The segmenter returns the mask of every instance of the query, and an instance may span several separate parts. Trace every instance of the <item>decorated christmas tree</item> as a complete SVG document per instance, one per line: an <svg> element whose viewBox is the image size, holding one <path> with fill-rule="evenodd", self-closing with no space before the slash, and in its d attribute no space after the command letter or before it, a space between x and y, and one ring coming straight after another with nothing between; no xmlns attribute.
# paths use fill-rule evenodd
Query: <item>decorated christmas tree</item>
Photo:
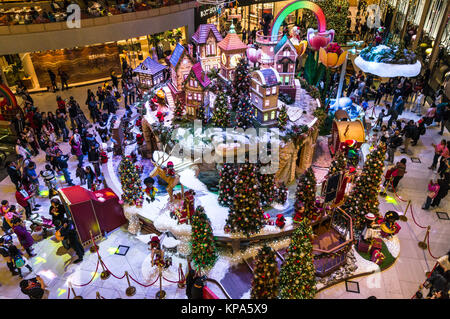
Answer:
<svg viewBox="0 0 450 319"><path fill-rule="evenodd" d="M175 103L175 107L173 120L175 121L179 121L183 119L184 110L184 106L182 101L180 100L182 99L177 99Z"/></svg>
<svg viewBox="0 0 450 319"><path fill-rule="evenodd" d="M327 176L332 176L341 172L344 172L347 166L347 159L344 154L345 153L339 153L331 163L330 166Z"/></svg>
<svg viewBox="0 0 450 319"><path fill-rule="evenodd" d="M242 128L245 130L253 126L253 114L252 107L250 102L249 95L244 95L239 101L238 106L236 112L235 122L237 128Z"/></svg>
<svg viewBox="0 0 450 319"><path fill-rule="evenodd" d="M192 260L197 269L207 269L212 267L215 263L218 257L217 251L211 226L210 221L202 206L198 206L195 211L192 217L191 227L191 240L190 240Z"/></svg>
<svg viewBox="0 0 450 319"><path fill-rule="evenodd" d="M316 197L316 181L314 173L312 168L308 168L300 177L298 181L296 192L296 200L294 206L295 210L295 214L293 220L298 223L299 222L306 218L310 220L314 220L317 216Z"/></svg>
<svg viewBox="0 0 450 319"><path fill-rule="evenodd" d="M228 163L224 163L222 168L219 172L220 179L219 182L219 192L218 201L220 205L228 207L228 206L232 205L234 196L234 191L235 179L237 172L235 165Z"/></svg>
<svg viewBox="0 0 450 319"><path fill-rule="evenodd" d="M299 225L294 232L289 246L284 257L285 260L280 271L280 298L285 299L313 299L316 293L315 268L313 263L312 244L312 229L307 220L303 220Z"/></svg>
<svg viewBox="0 0 450 319"><path fill-rule="evenodd" d="M278 184L277 189L277 193L275 202L282 204L285 204L286 200L287 202L288 194L288 189L284 183L285 182L282 182Z"/></svg>
<svg viewBox="0 0 450 319"><path fill-rule="evenodd" d="M200 105L197 110L197 119L201 120L203 124L207 124L208 123L208 119L207 115L205 111L205 107L201 105Z"/></svg>
<svg viewBox="0 0 450 319"><path fill-rule="evenodd" d="M286 106L283 104L281 109L278 114L278 127L281 131L285 131L288 120L287 109L286 111Z"/></svg>
<svg viewBox="0 0 450 319"><path fill-rule="evenodd" d="M375 149L374 147L368 155L361 173L358 177L353 188L345 202L342 208L352 217L355 233L359 233L363 228L365 224L365 215L372 212L375 216L379 216L379 203L378 198L379 188L382 178L386 148L384 144L379 144Z"/></svg>
<svg viewBox="0 0 450 319"><path fill-rule="evenodd" d="M256 263L255 267L253 271L253 276L251 294L251 299L275 299L278 297L279 283L279 272L275 254L271 247L264 245L258 252L256 259Z"/></svg>
<svg viewBox="0 0 450 319"><path fill-rule="evenodd" d="M271 205L275 200L276 199L277 191L275 184L275 178L274 174L262 174L258 172L258 178L260 186L260 194L261 204L263 207Z"/></svg>
<svg viewBox="0 0 450 319"><path fill-rule="evenodd" d="M141 180L135 166L132 162L128 157L123 156L121 161L119 165L119 174L121 182L123 193L121 197L123 201L127 204L131 205L142 206L143 198L144 194L141 185Z"/></svg>
<svg viewBox="0 0 450 319"><path fill-rule="evenodd" d="M260 195L258 182L256 165L247 162L239 166L234 189L234 198L233 203L230 207L228 217L226 221L225 230L229 230L233 233L241 232L248 237L260 231L264 224L264 213L260 203Z"/></svg>
<svg viewBox="0 0 450 319"><path fill-rule="evenodd" d="M251 78L250 75L248 62L246 58L242 58L236 67L232 87L233 85L233 93L231 99L231 103L234 111L239 102L243 96L249 97L250 95Z"/></svg>
<svg viewBox="0 0 450 319"><path fill-rule="evenodd" d="M214 105L214 112L212 117L212 121L215 126L218 127L227 128L225 127L230 127L231 123L230 118L230 113L228 108L227 97L224 92L219 92L216 98Z"/></svg>

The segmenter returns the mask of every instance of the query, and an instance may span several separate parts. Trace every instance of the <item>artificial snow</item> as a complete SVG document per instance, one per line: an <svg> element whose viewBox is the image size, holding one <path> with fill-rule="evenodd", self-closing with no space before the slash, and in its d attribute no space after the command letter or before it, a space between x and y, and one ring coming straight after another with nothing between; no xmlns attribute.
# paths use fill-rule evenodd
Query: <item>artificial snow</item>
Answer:
<svg viewBox="0 0 450 319"><path fill-rule="evenodd" d="M354 61L357 67L361 69L364 73L370 73L376 75L380 77L397 77L401 76L408 77L413 77L417 76L420 72L421 68L421 64L419 60L414 64L393 64L365 61L362 57L358 56Z"/></svg>
<svg viewBox="0 0 450 319"><path fill-rule="evenodd" d="M180 243L180 241L172 237L164 237L161 244L163 248L173 248L177 247Z"/></svg>
<svg viewBox="0 0 450 319"><path fill-rule="evenodd" d="M391 239L383 238L382 239L386 245L386 246L391 254L394 258L398 258L398 257L400 253L400 243L398 237L399 236L393 236Z"/></svg>
<svg viewBox="0 0 450 319"><path fill-rule="evenodd" d="M162 271L162 275L163 277L162 282L162 286L170 286L175 284L163 279L165 278L172 281L179 281L179 275L178 271L180 262L182 265L182 269L187 269L187 264L186 259L179 258L175 255L169 255L172 259L172 265ZM158 278L159 274L159 270L157 266L151 266L151 254L149 254L144 260L141 267L142 273L143 278L145 282L145 284L149 284L154 282ZM154 285L159 285L158 280Z"/></svg>

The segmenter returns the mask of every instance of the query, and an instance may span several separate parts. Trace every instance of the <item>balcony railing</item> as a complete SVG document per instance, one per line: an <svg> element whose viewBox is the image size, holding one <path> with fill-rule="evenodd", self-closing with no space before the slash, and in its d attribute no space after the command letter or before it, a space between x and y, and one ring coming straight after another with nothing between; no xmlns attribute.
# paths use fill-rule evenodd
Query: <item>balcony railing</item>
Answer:
<svg viewBox="0 0 450 319"><path fill-rule="evenodd" d="M277 39L272 39L272 37L270 34L266 36L264 35L262 30L258 30L256 34L256 43L263 45L276 45L281 39L283 35L283 33L281 32L279 32L277 37L275 38Z"/></svg>

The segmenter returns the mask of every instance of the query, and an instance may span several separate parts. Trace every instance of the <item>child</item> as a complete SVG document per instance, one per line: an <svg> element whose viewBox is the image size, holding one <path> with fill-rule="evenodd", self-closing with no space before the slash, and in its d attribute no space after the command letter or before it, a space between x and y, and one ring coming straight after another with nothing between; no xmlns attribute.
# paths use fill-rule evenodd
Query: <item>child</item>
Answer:
<svg viewBox="0 0 450 319"><path fill-rule="evenodd" d="M83 169L81 164L78 164L77 166L76 173L76 177L79 177L80 181L80 185L84 185L86 182L86 173L84 169Z"/></svg>
<svg viewBox="0 0 450 319"><path fill-rule="evenodd" d="M377 122L376 123L376 127L381 127L383 123L383 119L386 115L385 114L385 109L382 109L378 116Z"/></svg>
<svg viewBox="0 0 450 319"><path fill-rule="evenodd" d="M146 197L146 201L149 203L154 201L155 199L155 195L158 190L154 186L154 180L152 177L148 177L144 179L144 183L146 187L145 192L146 194L149 198Z"/></svg>
<svg viewBox="0 0 450 319"><path fill-rule="evenodd" d="M45 164L45 171L41 171L40 174L43 178L45 183L48 188L49 192L49 198L53 198L53 193L58 189L57 186L57 181L55 175L56 175L54 170L53 170L49 164Z"/></svg>
<svg viewBox="0 0 450 319"><path fill-rule="evenodd" d="M390 165L387 170L385 176L385 180L383 184L383 185L385 188L388 183L390 184L391 179L393 178L392 173L394 172L395 168L395 166L394 165Z"/></svg>
<svg viewBox="0 0 450 319"><path fill-rule="evenodd" d="M437 182L437 181L430 180L429 184L428 185L428 191L426 201L422 207L423 210L428 210L431 204L432 200L436 197L438 192L440 188L440 186Z"/></svg>
<svg viewBox="0 0 450 319"><path fill-rule="evenodd" d="M22 271L21 273L21 268L26 267L31 273L32 269L32 268L29 264L27 259L23 256L21 252L16 246L12 245L9 248L10 255L13 262L15 268L16 268L20 278L23 278Z"/></svg>

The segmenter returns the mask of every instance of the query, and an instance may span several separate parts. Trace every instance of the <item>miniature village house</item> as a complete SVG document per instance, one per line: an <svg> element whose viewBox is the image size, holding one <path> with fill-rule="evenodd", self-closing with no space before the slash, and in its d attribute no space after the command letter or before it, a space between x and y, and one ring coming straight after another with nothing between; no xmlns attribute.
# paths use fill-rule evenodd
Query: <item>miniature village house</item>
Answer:
<svg viewBox="0 0 450 319"><path fill-rule="evenodd" d="M281 83L280 86L281 91L288 88L293 88L294 84L296 60L298 55L296 50L294 46L285 34L280 41L276 46L274 50L274 68L278 71L280 78Z"/></svg>
<svg viewBox="0 0 450 319"><path fill-rule="evenodd" d="M205 109L205 114L208 114L209 108L209 100L208 87L210 86L211 82L202 67L200 62L197 62L192 68L185 81L185 99L187 116L192 118L196 118L198 114L199 107L203 106Z"/></svg>
<svg viewBox="0 0 450 319"><path fill-rule="evenodd" d="M177 44L169 59L170 73L171 82L169 87L175 97L178 96L183 95L184 82L190 72L193 65L194 65L194 61L188 51L185 47L178 43Z"/></svg>
<svg viewBox="0 0 450 319"><path fill-rule="evenodd" d="M241 58L245 56L245 52L247 48L247 45L241 41L240 37L236 34L235 29L233 23L227 35L218 45L220 49L221 63L221 74L225 79L229 80L233 79L235 69Z"/></svg>
<svg viewBox="0 0 450 319"><path fill-rule="evenodd" d="M148 89L157 85L164 81L166 77L166 73L168 69L168 67L157 62L148 56L146 59L133 70L133 72L137 73L139 81L141 88Z"/></svg>
<svg viewBox="0 0 450 319"><path fill-rule="evenodd" d="M216 69L220 69L220 59L219 51L217 46L219 42L223 40L221 35L214 24L201 24L193 35L192 38L192 42L194 46L193 50L197 59L201 64L203 70L207 72L214 68Z"/></svg>
<svg viewBox="0 0 450 319"><path fill-rule="evenodd" d="M280 77L277 71L273 68L261 69L263 70L254 71L251 75L251 102L253 106L254 114L255 119L263 126L270 126L277 123L277 112L279 91Z"/></svg>

